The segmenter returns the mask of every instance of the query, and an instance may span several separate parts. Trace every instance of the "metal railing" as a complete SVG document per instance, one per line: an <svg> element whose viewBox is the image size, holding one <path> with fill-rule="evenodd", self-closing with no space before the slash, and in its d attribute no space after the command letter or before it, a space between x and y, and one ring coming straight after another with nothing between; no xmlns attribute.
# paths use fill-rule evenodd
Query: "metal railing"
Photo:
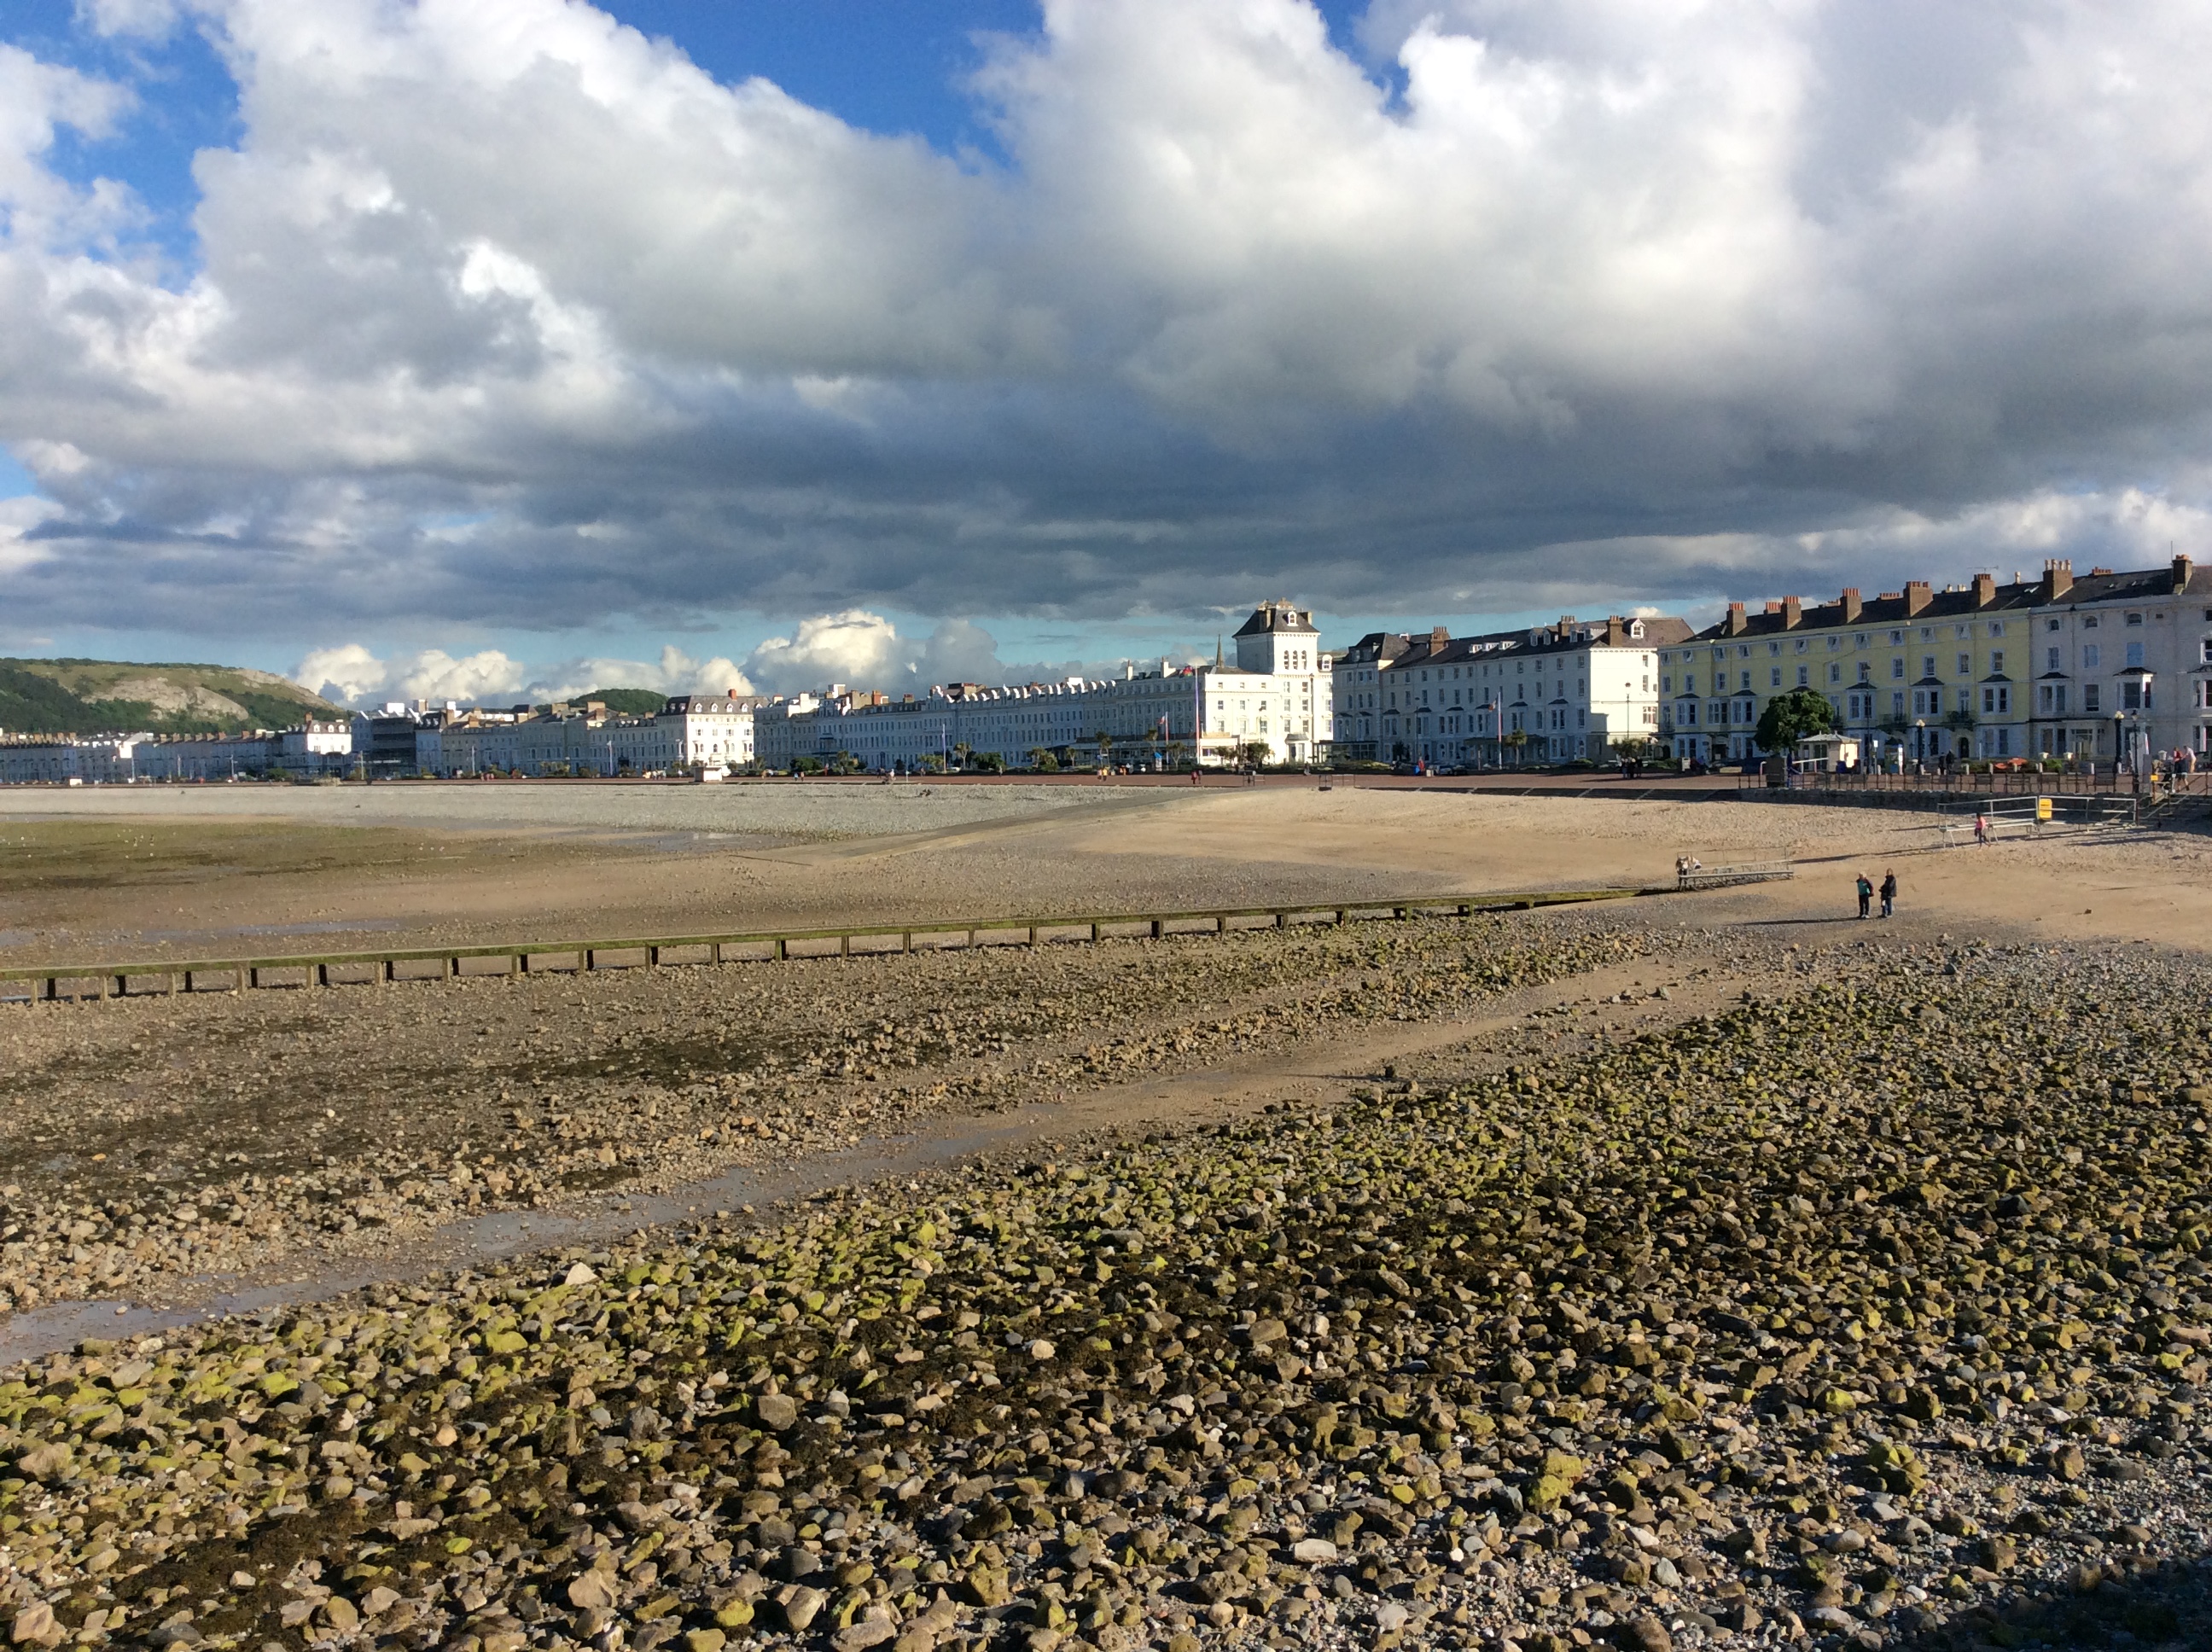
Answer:
<svg viewBox="0 0 2212 1652"><path fill-rule="evenodd" d="M236 959L40 964L0 969L0 1003L363 985L775 960L863 957L984 947L1229 932L1367 920L1465 915L1670 893L1666 888L1606 887L1560 890L1493 892L1086 916L1006 917L697 936L556 941Z"/></svg>
<svg viewBox="0 0 2212 1652"><path fill-rule="evenodd" d="M2053 773L2033 768L1972 774L1960 768L1950 773L1907 774L1806 771L1790 774L1785 787L1772 785L1765 772L1738 774L1736 783L1739 792L1780 791L1829 793L1845 796L1875 794L1912 796L2117 796L2140 797L2147 803L2154 797L2212 796L2212 771L2141 776L2124 771L2115 774L2108 765L2091 772Z"/></svg>
<svg viewBox="0 0 2212 1652"><path fill-rule="evenodd" d="M1794 866L1787 859L1735 863L1708 867L1696 862L1678 869L1674 888L1683 891L1732 886L1770 880L1795 878Z"/></svg>

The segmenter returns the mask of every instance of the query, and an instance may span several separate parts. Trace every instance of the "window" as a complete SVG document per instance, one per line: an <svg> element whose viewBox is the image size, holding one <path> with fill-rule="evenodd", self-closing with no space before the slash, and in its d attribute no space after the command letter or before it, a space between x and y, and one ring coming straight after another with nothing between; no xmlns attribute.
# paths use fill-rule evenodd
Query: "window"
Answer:
<svg viewBox="0 0 2212 1652"><path fill-rule="evenodd" d="M1869 634L1862 633L1855 635L1855 645L1857 648L1864 649L1869 647L1870 639ZM2208 615L2208 618L2212 618L2212 615Z"/></svg>
<svg viewBox="0 0 2212 1652"><path fill-rule="evenodd" d="M1923 656L1923 678L1931 678L1936 677L1936 656Z"/></svg>
<svg viewBox="0 0 2212 1652"><path fill-rule="evenodd" d="M2126 663L2129 667L2142 667L2144 664L2144 646L2140 641L2130 641L2125 646Z"/></svg>
<svg viewBox="0 0 2212 1652"><path fill-rule="evenodd" d="M1796 686L1801 689L1809 686L1808 668L1801 665L1796 670Z"/></svg>
<svg viewBox="0 0 2212 1652"><path fill-rule="evenodd" d="M2009 711L2009 692L2008 685L1985 685L1982 693L1984 714L2004 714Z"/></svg>
<svg viewBox="0 0 2212 1652"><path fill-rule="evenodd" d="M2082 649L2082 668L2085 671L2098 670L2100 663L2100 651L2098 644L2084 644Z"/></svg>
<svg viewBox="0 0 2212 1652"><path fill-rule="evenodd" d="M1893 658L1891 674L1893 680L1902 680L1905 675L1905 665L1902 657Z"/></svg>
<svg viewBox="0 0 2212 1652"><path fill-rule="evenodd" d="M1857 664L1857 681L1862 683L1867 683L1870 679L1870 665L1869 662L1860 660Z"/></svg>
<svg viewBox="0 0 2212 1652"><path fill-rule="evenodd" d="M2085 714L2096 714L2100 711L2100 687L2094 683L2083 685L2082 709Z"/></svg>
<svg viewBox="0 0 2212 1652"><path fill-rule="evenodd" d="M2145 697L2142 692L2142 684L2139 679L2130 678L2120 683L2122 697L2122 708L2127 710L2139 710L2143 708Z"/></svg>
<svg viewBox="0 0 2212 1652"><path fill-rule="evenodd" d="M1892 691L1892 706L1893 714L1900 716L1904 714L1905 708L1905 695L1903 691Z"/></svg>
<svg viewBox="0 0 2212 1652"><path fill-rule="evenodd" d="M2001 675L2003 671L2004 653L2002 650L1994 650L1991 655L1991 674Z"/></svg>
<svg viewBox="0 0 2212 1652"><path fill-rule="evenodd" d="M1770 656L1778 656L1781 652L1781 646L1779 641L1773 641L1769 644Z"/></svg>
<svg viewBox="0 0 2212 1652"><path fill-rule="evenodd" d="M2144 616L2140 612L2130 612L2125 616L2125 625L2131 628L2142 626Z"/></svg>
<svg viewBox="0 0 2212 1652"><path fill-rule="evenodd" d="M1840 664L1832 663L1828 668L1827 682L1832 684L1838 683L1843 680Z"/></svg>
<svg viewBox="0 0 2212 1652"><path fill-rule="evenodd" d="M2051 648L2046 650L2046 670L2055 672L2061 670L2061 651L2057 648Z"/></svg>
<svg viewBox="0 0 2212 1652"><path fill-rule="evenodd" d="M2201 659L2208 663L2212 663L2212 638L2207 638L2200 643Z"/></svg>
<svg viewBox="0 0 2212 1652"><path fill-rule="evenodd" d="M1988 634L1992 638L2002 637L2004 634L2003 622L1992 622L1989 624Z"/></svg>
<svg viewBox="0 0 2212 1652"><path fill-rule="evenodd" d="M2054 633L2061 629L2061 621L2056 617L2051 617L2046 620L2046 631ZM2212 618L2212 613L2208 613L2208 618Z"/></svg>
<svg viewBox="0 0 2212 1652"><path fill-rule="evenodd" d="M1968 677L1972 673L1972 662L1970 654L1961 653L1957 657L1957 675Z"/></svg>
<svg viewBox="0 0 2212 1652"><path fill-rule="evenodd" d="M2099 616L2094 614L2087 614L2081 616L2081 625L2083 629L2094 629L2099 628Z"/></svg>
<svg viewBox="0 0 2212 1652"><path fill-rule="evenodd" d="M1747 670L1741 672L1741 681L1740 685L1741 691L1749 692L1752 689L1752 673Z"/></svg>
<svg viewBox="0 0 2212 1652"><path fill-rule="evenodd" d="M1782 672L1780 668L1777 667L1771 670L1771 687L1778 689L1782 683Z"/></svg>

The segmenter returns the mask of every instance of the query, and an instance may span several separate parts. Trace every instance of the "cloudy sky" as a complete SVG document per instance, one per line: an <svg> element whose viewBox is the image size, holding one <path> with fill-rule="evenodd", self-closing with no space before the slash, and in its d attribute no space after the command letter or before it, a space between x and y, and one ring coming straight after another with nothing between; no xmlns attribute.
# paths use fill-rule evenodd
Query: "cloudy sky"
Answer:
<svg viewBox="0 0 2212 1652"><path fill-rule="evenodd" d="M2212 550L2212 21L2201 3L1763 0L13 0L0 14L0 651L222 659L300 672L359 698L635 681L674 688L1017 674L1200 647L1267 594L1311 604L1333 643L1370 629L1658 608L2039 568L2046 555L2129 566Z"/></svg>

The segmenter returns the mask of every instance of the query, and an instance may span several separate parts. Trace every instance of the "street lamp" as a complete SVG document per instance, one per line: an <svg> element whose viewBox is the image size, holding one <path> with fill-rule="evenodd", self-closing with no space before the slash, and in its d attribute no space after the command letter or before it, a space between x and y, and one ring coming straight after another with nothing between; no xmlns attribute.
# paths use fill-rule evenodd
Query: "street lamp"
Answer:
<svg viewBox="0 0 2212 1652"><path fill-rule="evenodd" d="M1926 755L1925 719L1917 719L1914 725L1915 732L1914 752L1916 765L1923 765Z"/></svg>

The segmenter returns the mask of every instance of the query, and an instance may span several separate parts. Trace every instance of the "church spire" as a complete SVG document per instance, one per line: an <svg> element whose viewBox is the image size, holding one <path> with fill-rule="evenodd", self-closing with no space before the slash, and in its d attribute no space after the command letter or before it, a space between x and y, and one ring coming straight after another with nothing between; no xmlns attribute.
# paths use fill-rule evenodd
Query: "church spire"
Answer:
<svg viewBox="0 0 2212 1652"><path fill-rule="evenodd" d="M1219 671L1224 668L1221 634L1217 634L1217 653L1213 669Z"/></svg>

